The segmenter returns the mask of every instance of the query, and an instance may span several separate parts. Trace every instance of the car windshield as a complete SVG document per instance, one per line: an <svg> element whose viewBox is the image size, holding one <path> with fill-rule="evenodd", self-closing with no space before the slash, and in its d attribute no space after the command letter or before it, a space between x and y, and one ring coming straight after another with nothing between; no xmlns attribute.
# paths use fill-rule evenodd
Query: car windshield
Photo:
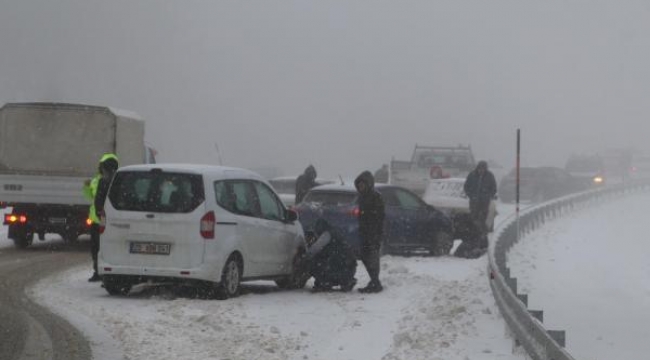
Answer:
<svg viewBox="0 0 650 360"><path fill-rule="evenodd" d="M204 193L201 175L180 173L132 171L117 172L110 189L109 196L112 205L118 210L154 212L173 213L188 213L197 208L204 200Z"/></svg>
<svg viewBox="0 0 650 360"><path fill-rule="evenodd" d="M310 191L304 198L303 202L309 204L314 204L330 206L339 206L352 204L356 200L357 194L352 192L330 191Z"/></svg>

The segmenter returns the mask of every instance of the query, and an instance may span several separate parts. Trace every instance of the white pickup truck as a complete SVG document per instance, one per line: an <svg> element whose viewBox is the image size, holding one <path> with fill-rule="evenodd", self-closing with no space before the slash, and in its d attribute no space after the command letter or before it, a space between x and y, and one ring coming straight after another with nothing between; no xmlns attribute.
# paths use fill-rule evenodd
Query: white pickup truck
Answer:
<svg viewBox="0 0 650 360"><path fill-rule="evenodd" d="M464 146L460 145L456 147L434 146L426 146L416 145L410 161L391 160L390 167L389 183L404 187L420 195L424 193L430 180L434 179L454 177L466 177L476 166L472 151L470 146Z"/></svg>
<svg viewBox="0 0 650 360"><path fill-rule="evenodd" d="M144 144L144 122L137 114L106 107L56 103L9 103L0 108L0 208L11 207L13 211L5 214L3 224L8 226L8 236L19 247L29 247L36 233L42 241L46 233L56 233L68 241L75 241L79 235L89 232L87 221L89 201L82 196L83 182L96 174L99 159L103 153L110 152L118 154L121 166L154 161L153 151Z"/></svg>

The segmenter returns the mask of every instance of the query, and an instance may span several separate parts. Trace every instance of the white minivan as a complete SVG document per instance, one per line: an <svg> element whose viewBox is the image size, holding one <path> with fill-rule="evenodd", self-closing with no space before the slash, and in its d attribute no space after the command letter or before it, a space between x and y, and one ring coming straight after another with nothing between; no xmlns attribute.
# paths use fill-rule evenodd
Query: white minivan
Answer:
<svg viewBox="0 0 650 360"><path fill-rule="evenodd" d="M199 287L218 299L238 296L241 281L265 279L274 280L282 288L303 288L308 277L301 266L306 246L302 228L294 211L286 209L273 189L262 177L248 170L217 166L178 164L149 164L122 167L117 172L111 185L105 206L105 227L101 239L98 268L105 288L110 295L127 294L133 285L144 282L165 283L178 283Z"/></svg>

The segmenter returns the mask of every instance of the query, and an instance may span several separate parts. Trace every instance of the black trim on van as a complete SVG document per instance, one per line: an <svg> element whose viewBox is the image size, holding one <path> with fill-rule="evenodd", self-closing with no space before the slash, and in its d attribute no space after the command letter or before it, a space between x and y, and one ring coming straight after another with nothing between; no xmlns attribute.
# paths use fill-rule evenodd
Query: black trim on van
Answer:
<svg viewBox="0 0 650 360"><path fill-rule="evenodd" d="M217 225L237 225L237 222L216 222Z"/></svg>

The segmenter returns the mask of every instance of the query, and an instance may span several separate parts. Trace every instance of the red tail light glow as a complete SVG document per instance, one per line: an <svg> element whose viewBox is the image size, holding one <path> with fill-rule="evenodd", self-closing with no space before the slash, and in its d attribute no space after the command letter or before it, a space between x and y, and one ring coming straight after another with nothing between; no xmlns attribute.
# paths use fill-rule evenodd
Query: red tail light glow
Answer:
<svg viewBox="0 0 650 360"><path fill-rule="evenodd" d="M27 222L27 218L25 215L15 214L5 214L4 219L4 224L7 225L20 224L24 224Z"/></svg>
<svg viewBox="0 0 650 360"><path fill-rule="evenodd" d="M216 220L214 212L210 211L205 214L201 219L200 224L200 232L201 236L205 239L215 239L215 228Z"/></svg>
<svg viewBox="0 0 650 360"><path fill-rule="evenodd" d="M358 207L354 207L349 211L349 215L353 216L354 217L359 217L360 213L360 211Z"/></svg>

